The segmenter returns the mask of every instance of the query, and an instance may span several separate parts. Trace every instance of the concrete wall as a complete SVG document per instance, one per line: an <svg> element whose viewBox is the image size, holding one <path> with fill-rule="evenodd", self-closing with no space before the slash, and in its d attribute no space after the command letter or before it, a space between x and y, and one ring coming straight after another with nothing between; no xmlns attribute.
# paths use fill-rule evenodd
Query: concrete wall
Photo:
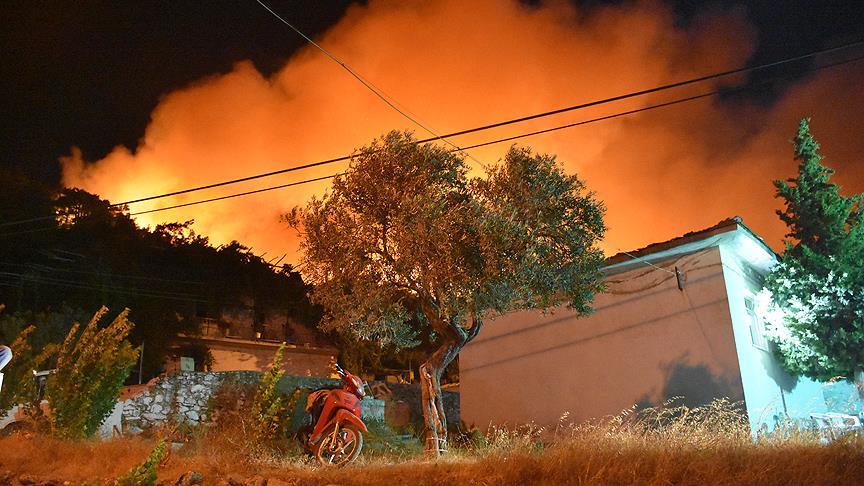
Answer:
<svg viewBox="0 0 864 486"><path fill-rule="evenodd" d="M279 344L260 342L233 339L216 339L200 338L201 342L209 348L213 359L212 371L260 371L269 368ZM336 350L331 348L321 348L287 345L283 360L283 367L287 374L306 376L331 376L336 357Z"/></svg>
<svg viewBox="0 0 864 486"><path fill-rule="evenodd" d="M763 428L771 429L780 421L788 417L794 420L808 420L811 413L835 412L856 414L856 393L852 385L844 381L826 384L802 376L795 377L782 370L769 345L766 349L755 344L751 332L746 300L753 297L762 287L763 272L747 263L754 258L754 253L766 250L754 248L744 234L721 247L724 276L727 283L727 294L733 322L733 328L740 367L746 407L754 434Z"/></svg>
<svg viewBox="0 0 864 486"><path fill-rule="evenodd" d="M655 264L670 270L677 264L685 275L684 291L678 291L675 275L637 262L612 268L607 278L608 292L596 296L594 314L579 318L563 307L545 315L535 311L511 313L489 321L476 339L460 353L461 415L465 422L483 427L493 423L555 423L567 411L571 420L580 421L618 413L635 405L657 405L674 396L684 396L685 404L699 405L724 396L740 401L743 394L719 248L713 247L675 256Z"/></svg>
<svg viewBox="0 0 864 486"><path fill-rule="evenodd" d="M405 431L409 425L418 433L424 429L424 420L422 408L422 389L420 384L407 384L389 383L381 381L373 381L369 383L372 395L384 401L386 422L397 431ZM459 426L461 421L459 392L442 391L443 404L448 428L453 429Z"/></svg>

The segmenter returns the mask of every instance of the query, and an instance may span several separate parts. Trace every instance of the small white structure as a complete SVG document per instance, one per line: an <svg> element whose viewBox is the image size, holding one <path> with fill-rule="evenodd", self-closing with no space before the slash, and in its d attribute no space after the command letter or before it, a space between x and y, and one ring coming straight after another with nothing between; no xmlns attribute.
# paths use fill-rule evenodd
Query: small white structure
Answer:
<svg viewBox="0 0 864 486"><path fill-rule="evenodd" d="M608 259L605 270L607 290L594 298L595 313L580 318L564 306L546 314L536 311L515 312L490 320L476 339L460 353L461 415L465 422L483 427L490 424L521 423L555 424L565 412L571 420L580 421L616 414L634 406L656 406L676 396L689 406L700 405L722 397L744 401L753 432L787 418L808 419L812 413L855 411L856 401L852 386L845 382L826 384L791 376L779 368L763 332L762 321L754 310L753 295L761 289L762 278L776 261L776 254L736 217L706 229Z"/></svg>

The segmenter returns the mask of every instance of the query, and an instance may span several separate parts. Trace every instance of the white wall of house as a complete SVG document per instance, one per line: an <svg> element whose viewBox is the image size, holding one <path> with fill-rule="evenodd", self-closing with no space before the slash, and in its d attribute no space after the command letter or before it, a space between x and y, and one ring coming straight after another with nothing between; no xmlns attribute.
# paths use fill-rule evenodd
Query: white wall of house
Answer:
<svg viewBox="0 0 864 486"><path fill-rule="evenodd" d="M855 413L855 395L852 385L843 381L826 384L802 376L796 377L784 371L780 366L764 336L762 319L749 303L762 287L762 278L775 260L773 255L745 231L737 231L733 238L720 245L725 280L744 392L745 403L752 429L757 432L764 427L770 429L786 417L793 419L808 419L811 413L836 412Z"/></svg>
<svg viewBox="0 0 864 486"><path fill-rule="evenodd" d="M581 318L565 308L557 308L554 313L516 312L498 317L488 322L477 338L460 353L461 411L463 421L483 427L493 424L534 422L540 424L554 424L566 412L571 420L580 421L619 413L635 405L656 405L673 396L685 395L689 404L701 404L723 394L739 400L743 394L719 248L689 245L656 255L652 261L668 271L679 265L685 277L683 292L678 289L675 275L635 261L608 268L607 291L596 296L593 314Z"/></svg>

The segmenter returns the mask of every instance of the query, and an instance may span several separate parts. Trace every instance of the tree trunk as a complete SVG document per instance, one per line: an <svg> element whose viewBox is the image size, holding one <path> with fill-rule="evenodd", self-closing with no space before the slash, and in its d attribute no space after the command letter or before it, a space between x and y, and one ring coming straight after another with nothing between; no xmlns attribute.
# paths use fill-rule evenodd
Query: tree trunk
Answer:
<svg viewBox="0 0 864 486"><path fill-rule="evenodd" d="M471 341L479 331L482 322L475 318L471 329L466 330L453 323L447 325L447 334L441 334L441 345L420 367L421 395L421 407L424 415L425 431L424 435L425 441L424 445L427 453L430 457L437 457L447 449L447 422L440 385L440 379L445 369L453 360L465 345Z"/></svg>
<svg viewBox="0 0 864 486"><path fill-rule="evenodd" d="M864 369L858 365L854 370L854 381L857 388L858 393L859 405L859 415L863 421L864 419Z"/></svg>

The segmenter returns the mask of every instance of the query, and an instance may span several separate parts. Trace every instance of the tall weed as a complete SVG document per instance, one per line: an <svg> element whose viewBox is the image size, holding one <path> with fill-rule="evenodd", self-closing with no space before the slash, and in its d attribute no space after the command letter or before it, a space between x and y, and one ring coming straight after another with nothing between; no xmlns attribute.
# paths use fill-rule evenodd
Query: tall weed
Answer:
<svg viewBox="0 0 864 486"><path fill-rule="evenodd" d="M114 407L122 387L138 357L138 353L125 339L134 326L127 318L128 309L124 310L106 327L100 329L99 322L108 311L104 306L79 333L80 324L75 323L62 344L58 348L56 373L47 380L46 395L51 407L50 419L52 432L59 437L70 439L83 439L93 435Z"/></svg>

